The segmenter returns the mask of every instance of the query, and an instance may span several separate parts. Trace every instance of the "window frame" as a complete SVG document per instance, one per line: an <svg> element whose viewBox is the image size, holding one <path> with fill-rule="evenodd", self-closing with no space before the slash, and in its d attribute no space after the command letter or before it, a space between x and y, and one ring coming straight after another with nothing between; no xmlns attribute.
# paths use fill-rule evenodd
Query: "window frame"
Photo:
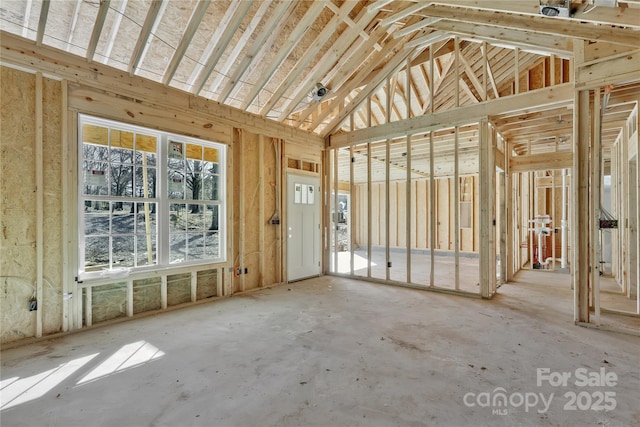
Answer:
<svg viewBox="0 0 640 427"><path fill-rule="evenodd" d="M227 148L226 144L149 128L85 114L78 113L78 170L77 177L78 241L77 268L79 280L87 280L133 273L206 265L226 262L227 254L226 182L227 176L226 164ZM112 182L107 181L107 195L84 194L85 180L83 125L91 125L109 128L109 140L111 140L111 129L156 137L156 185L154 197L137 197L135 186L130 196L112 196L109 189ZM90 200L105 201L111 203L122 201L126 203L156 203L155 263L141 266L135 266L114 267L112 260L114 252L111 241L116 234L109 226L109 268L95 271L87 271L86 260L85 201ZM169 192L169 142L180 142L185 147L189 144L217 150L217 162L217 173L210 172L206 174L212 177L211 185L215 180L213 176L217 176L217 199L201 200L188 198L186 187L182 198L171 198ZM215 208L217 206L217 230L203 231L206 235L217 234L218 238L217 256L196 259L171 262L170 251L170 234L179 235L171 226L171 205L182 204L186 208L192 204ZM134 152L132 163L134 177L137 165ZM108 158L106 162L109 170L114 162ZM185 228L185 243L190 231ZM110 225L113 211L109 209ZM184 162L189 161L185 153ZM136 209L135 216L140 213ZM106 147L111 147L110 141Z"/></svg>

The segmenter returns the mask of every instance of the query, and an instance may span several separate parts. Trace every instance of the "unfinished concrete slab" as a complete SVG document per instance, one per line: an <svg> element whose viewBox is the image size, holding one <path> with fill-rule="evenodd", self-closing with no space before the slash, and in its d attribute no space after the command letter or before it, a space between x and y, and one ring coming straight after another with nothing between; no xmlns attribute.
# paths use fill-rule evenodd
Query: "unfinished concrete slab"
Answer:
<svg viewBox="0 0 640 427"><path fill-rule="evenodd" d="M159 426L350 426L497 425L628 426L640 424L640 374L638 364L640 337L578 327L572 323L573 291L550 280L551 275L532 272L517 283L501 286L499 294L490 301L408 289L328 276L264 290L133 321L102 326L83 332L2 351L2 426L150 425Z"/></svg>

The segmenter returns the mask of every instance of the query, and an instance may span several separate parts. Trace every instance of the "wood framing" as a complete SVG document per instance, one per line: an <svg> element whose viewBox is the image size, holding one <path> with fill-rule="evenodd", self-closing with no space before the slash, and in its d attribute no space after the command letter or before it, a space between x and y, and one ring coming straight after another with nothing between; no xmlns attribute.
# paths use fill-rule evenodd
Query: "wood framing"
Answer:
<svg viewBox="0 0 640 427"><path fill-rule="evenodd" d="M523 94L511 96L467 106L463 106L450 111L440 112L408 119L404 121L389 123L374 127L336 135L331 135L329 144L332 148L345 146L356 142L360 143L380 140L386 137L396 137L450 127L469 123L487 116L525 109L535 106L546 106L550 107L558 103L565 103L570 97L573 89L571 84L564 84L549 88L541 89Z"/></svg>

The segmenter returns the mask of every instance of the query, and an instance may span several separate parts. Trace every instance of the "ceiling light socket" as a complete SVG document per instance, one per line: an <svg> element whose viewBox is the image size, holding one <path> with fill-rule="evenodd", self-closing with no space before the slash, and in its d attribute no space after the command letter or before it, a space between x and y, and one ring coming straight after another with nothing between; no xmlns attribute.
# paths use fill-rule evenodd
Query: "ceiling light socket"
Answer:
<svg viewBox="0 0 640 427"><path fill-rule="evenodd" d="M312 98L315 100L319 100L325 96L329 91L329 89L325 87L322 83L316 83L316 84L312 92Z"/></svg>

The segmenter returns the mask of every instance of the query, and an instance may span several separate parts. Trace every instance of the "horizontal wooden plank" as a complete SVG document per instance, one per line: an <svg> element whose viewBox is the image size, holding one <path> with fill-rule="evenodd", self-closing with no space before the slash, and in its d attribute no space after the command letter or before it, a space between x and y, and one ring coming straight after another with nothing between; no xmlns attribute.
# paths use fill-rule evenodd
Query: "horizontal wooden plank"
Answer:
<svg viewBox="0 0 640 427"><path fill-rule="evenodd" d="M525 29L532 32L592 41L602 41L630 46L640 46L640 31L635 27L613 27L611 23L585 22L569 18L548 17L537 14L511 13L504 9L497 13L493 10L470 8L433 3L423 9L423 13L428 16L498 27L506 31L510 29L520 30Z"/></svg>
<svg viewBox="0 0 640 427"><path fill-rule="evenodd" d="M601 59L597 62L582 66L577 63L576 76L576 88L582 89L586 89L598 87L610 84L622 83L640 80L640 49L635 51L622 53L615 56Z"/></svg>
<svg viewBox="0 0 640 427"><path fill-rule="evenodd" d="M198 114L174 111L143 101L125 98L121 96L81 85L69 84L69 107L85 113L166 131L178 133L227 144L231 144L232 134L232 126L227 124L212 123L211 118L203 114Z"/></svg>
<svg viewBox="0 0 640 427"><path fill-rule="evenodd" d="M310 144L324 146L324 140L318 135L252 114L200 97L196 97L184 91L163 85L141 77L129 75L126 71L120 70L98 63L88 63L85 59L48 46L37 46L34 42L4 31L0 31L0 45L2 49L2 62L16 65L24 69L42 72L79 84L109 92L114 92L134 99L148 102L155 105L161 105L168 109L176 108L186 111L191 110L210 115L209 121L217 120L220 124L243 128L252 132Z"/></svg>
<svg viewBox="0 0 640 427"><path fill-rule="evenodd" d="M331 135L329 145L333 148L345 146L355 143L371 142L391 138L452 127L456 125L462 125L476 122L485 117L514 111L525 110L530 107L546 106L551 107L556 104L565 102L573 98L573 85L569 83L558 85L546 88L461 107L454 109L421 116L346 133Z"/></svg>
<svg viewBox="0 0 640 427"><path fill-rule="evenodd" d="M561 57L567 58L573 56L573 44L571 38L559 38L555 36L514 29L506 31L502 28L465 22L446 20L442 20L431 25L431 28L449 32L454 34L474 36L483 39L490 40L494 42L509 44L526 49L528 48L534 50L538 53L555 54Z"/></svg>
<svg viewBox="0 0 640 427"><path fill-rule="evenodd" d="M573 164L573 154L570 152L563 152L561 153L552 153L536 154L532 155L511 157L509 171L512 172L524 172L538 170L547 170L567 168L571 168Z"/></svg>
<svg viewBox="0 0 640 427"><path fill-rule="evenodd" d="M538 187L544 187L548 188L553 187L562 187L562 181L561 176L556 176L555 178L552 176L546 176L542 177L536 177L535 182L535 186Z"/></svg>

